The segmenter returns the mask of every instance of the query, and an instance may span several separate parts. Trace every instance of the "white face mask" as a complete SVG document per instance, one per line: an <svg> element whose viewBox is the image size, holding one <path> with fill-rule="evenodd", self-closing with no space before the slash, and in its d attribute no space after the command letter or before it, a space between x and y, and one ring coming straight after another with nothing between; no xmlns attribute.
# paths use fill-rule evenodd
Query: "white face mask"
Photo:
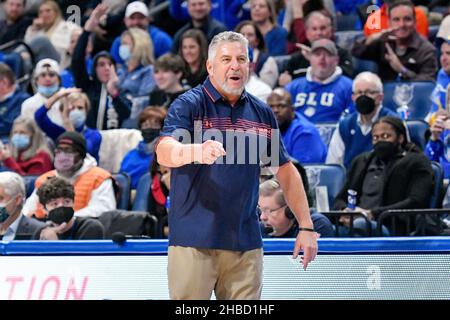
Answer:
<svg viewBox="0 0 450 320"><path fill-rule="evenodd" d="M77 128L81 127L85 124L86 118L86 113L83 111L78 109L74 109L69 113L69 117L71 121L75 128Z"/></svg>
<svg viewBox="0 0 450 320"><path fill-rule="evenodd" d="M119 50L119 55L121 59L125 61L125 62L129 60L131 56L131 50L129 46L127 45L120 45Z"/></svg>

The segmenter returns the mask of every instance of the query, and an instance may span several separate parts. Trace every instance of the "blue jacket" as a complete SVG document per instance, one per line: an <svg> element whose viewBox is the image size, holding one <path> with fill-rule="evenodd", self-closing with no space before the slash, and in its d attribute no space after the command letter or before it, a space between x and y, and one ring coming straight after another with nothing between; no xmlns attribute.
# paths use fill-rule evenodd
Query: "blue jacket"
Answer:
<svg viewBox="0 0 450 320"><path fill-rule="evenodd" d="M212 9L210 13L210 16L226 25L229 30L234 30L235 26L241 21L246 20L250 20L250 10L242 6L248 1L244 0L211 0ZM171 16L175 19L181 21L188 21L190 18L185 1L181 0L170 0L170 6L169 8Z"/></svg>
<svg viewBox="0 0 450 320"><path fill-rule="evenodd" d="M287 43L288 33L283 27L276 26L266 34L264 38L265 44L269 55L272 56L287 55Z"/></svg>
<svg viewBox="0 0 450 320"><path fill-rule="evenodd" d="M13 94L5 100L0 102L0 136L9 136L14 120L20 115L21 111L21 106L24 101L30 97L30 95L22 90L18 87L17 87Z"/></svg>
<svg viewBox="0 0 450 320"><path fill-rule="evenodd" d="M202 31L206 38L208 43L210 43L213 37L218 34L224 31L227 31L227 28L222 23L210 16L208 18L199 30ZM175 33L173 42L172 53L178 54L180 43L181 37L185 31L189 30L194 28L192 21L190 21Z"/></svg>
<svg viewBox="0 0 450 320"><path fill-rule="evenodd" d="M372 134L363 135L361 131L361 127L357 124L358 113L355 112L347 116L340 120L339 125L339 133L345 146L344 161L344 165L347 169L350 165L352 160L361 153L369 151L373 149L372 140ZM398 116L396 113L386 108L382 108L379 113L379 117L390 116Z"/></svg>
<svg viewBox="0 0 450 320"><path fill-rule="evenodd" d="M167 33L160 29L154 26L150 25L148 28L148 32L152 41L154 54L155 59L166 53L170 52L173 44L173 40ZM120 57L119 53L120 41L120 35L114 39L110 51L110 53L114 60L119 64L124 64L124 61Z"/></svg>
<svg viewBox="0 0 450 320"><path fill-rule="evenodd" d="M289 155L301 163L322 163L325 161L327 153L327 148L323 142L318 131L313 124L300 114L296 114L288 129L282 135L284 144Z"/></svg>
<svg viewBox="0 0 450 320"><path fill-rule="evenodd" d="M441 135L439 140L435 141L429 140L425 148L425 155L432 161L436 161L440 163L444 171L444 178L449 180L450 176L450 130L445 130Z"/></svg>
<svg viewBox="0 0 450 320"><path fill-rule="evenodd" d="M440 69L437 76L436 85L433 91L431 96L432 102L432 106L430 112L435 112L439 110L439 104L444 110L446 106L447 88L450 83L450 75L449 75L442 69Z"/></svg>
<svg viewBox="0 0 450 320"><path fill-rule="evenodd" d="M141 66L134 70L129 73L125 66L119 69L117 74L118 74L120 86L120 91L126 96L137 97L148 96L155 86L155 81L153 75L153 65L149 65L145 66Z"/></svg>
<svg viewBox="0 0 450 320"><path fill-rule="evenodd" d="M131 188L136 190L138 182L142 175L150 171L150 165L153 158L153 153L147 153L145 149L145 142L141 141L135 149L129 151L122 160L119 172L125 172L130 176L131 180Z"/></svg>
<svg viewBox="0 0 450 320"><path fill-rule="evenodd" d="M46 135L54 141L63 133L67 130L64 128L58 125L51 121L47 114L48 110L43 104L35 113L35 120L37 124ZM102 139L100 132L96 129L91 129L85 126L81 126L83 127L75 128L77 132L82 133L86 140L86 144L87 152L97 160L98 163L99 159L99 151Z"/></svg>

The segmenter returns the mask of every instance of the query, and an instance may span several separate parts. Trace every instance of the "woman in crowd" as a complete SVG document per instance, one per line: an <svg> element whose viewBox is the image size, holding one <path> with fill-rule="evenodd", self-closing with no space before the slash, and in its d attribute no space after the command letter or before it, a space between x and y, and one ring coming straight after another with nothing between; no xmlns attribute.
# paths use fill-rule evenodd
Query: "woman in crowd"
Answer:
<svg viewBox="0 0 450 320"><path fill-rule="evenodd" d="M207 41L204 35L200 30L192 29L187 31L181 36L179 54L183 59L186 65L186 71L184 79L182 81L183 86L187 89L192 88L204 82L207 76L206 63L208 46Z"/></svg>
<svg viewBox="0 0 450 320"><path fill-rule="evenodd" d="M147 31L137 28L130 28L123 33L121 37L121 44L119 48L119 54L123 61L125 61L125 65L118 70L119 86L121 92L132 98L146 96L151 92L155 85L153 74L153 44Z"/></svg>
<svg viewBox="0 0 450 320"><path fill-rule="evenodd" d="M264 37L266 46L267 46L269 55L274 56L287 54L287 40L288 32L283 28L276 24L275 10L273 2L269 0L250 0L251 10L251 19L258 27Z"/></svg>
<svg viewBox="0 0 450 320"><path fill-rule="evenodd" d="M14 122L10 135L10 141L9 145L3 147L0 151L0 159L2 162L3 166L21 175L40 175L51 170L52 170L52 155L47 145L47 141L42 133L35 124L33 119L19 116Z"/></svg>
<svg viewBox="0 0 450 320"><path fill-rule="evenodd" d="M25 36L25 40L27 43L38 36L45 35L50 41L60 55L60 64L62 69L64 69L70 65L70 55L66 55L70 44L71 33L80 28L79 26L71 22L64 20L58 4L52 0L44 0L39 7L38 17L33 20L33 24L27 29Z"/></svg>
<svg viewBox="0 0 450 320"><path fill-rule="evenodd" d="M153 156L155 142L159 136L160 130L162 129L166 113L165 108L153 107L148 107L143 110L139 116L138 123L139 130L141 131L143 138L136 148L128 152L122 161L121 166L119 171L127 173L131 179L131 185L132 189L136 189L139 179L144 173L148 172Z"/></svg>
<svg viewBox="0 0 450 320"><path fill-rule="evenodd" d="M268 54L265 45L264 38L257 26L253 21L246 20L238 24L235 31L244 35L249 42L249 46L252 50L252 69L258 77L272 88L276 85L279 74L278 67L275 59Z"/></svg>
<svg viewBox="0 0 450 320"><path fill-rule="evenodd" d="M35 116L36 124L44 131L46 135L54 141L63 133L66 131L75 131L80 133L85 137L87 152L99 162L99 155L98 155L102 138L100 132L96 129L91 129L86 126L86 120L90 107L89 99L86 94L82 93L79 89L73 88L62 89L45 103L41 108L36 111ZM62 111L63 125L61 126L53 122L48 116L48 112L53 108L54 108L57 101L62 101Z"/></svg>

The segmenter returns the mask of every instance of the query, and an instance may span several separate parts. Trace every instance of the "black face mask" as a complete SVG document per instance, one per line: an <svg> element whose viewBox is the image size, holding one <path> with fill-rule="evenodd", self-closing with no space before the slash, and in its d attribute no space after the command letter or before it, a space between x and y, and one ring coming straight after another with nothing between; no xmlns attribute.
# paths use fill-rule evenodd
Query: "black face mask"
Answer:
<svg viewBox="0 0 450 320"><path fill-rule="evenodd" d="M381 142L377 142L374 146L374 151L377 157L385 161L390 159L394 157L398 152L399 151L398 144L393 142L385 141L379 141Z"/></svg>
<svg viewBox="0 0 450 320"><path fill-rule="evenodd" d="M49 213L47 219L59 225L65 222L67 223L71 220L74 215L74 209L71 207L59 207L49 211Z"/></svg>
<svg viewBox="0 0 450 320"><path fill-rule="evenodd" d="M160 129L146 128L148 129L142 129L141 132L142 135L145 143L149 143L151 142L158 137L160 133Z"/></svg>
<svg viewBox="0 0 450 320"><path fill-rule="evenodd" d="M375 110L375 100L365 95L361 95L355 100L356 108L359 113L363 115L365 115L369 114Z"/></svg>

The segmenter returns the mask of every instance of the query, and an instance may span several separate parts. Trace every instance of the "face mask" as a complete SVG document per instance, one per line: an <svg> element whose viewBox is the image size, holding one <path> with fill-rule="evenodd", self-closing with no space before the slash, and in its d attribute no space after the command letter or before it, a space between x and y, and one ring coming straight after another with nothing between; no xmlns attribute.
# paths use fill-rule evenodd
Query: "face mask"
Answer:
<svg viewBox="0 0 450 320"><path fill-rule="evenodd" d="M47 87L45 86L38 86L37 91L41 94L46 97L50 97L51 96L56 92L58 91L59 87L59 85L57 84Z"/></svg>
<svg viewBox="0 0 450 320"><path fill-rule="evenodd" d="M9 216L9 214L6 209L6 206L10 204L14 199L15 198L13 198L8 201L9 202L4 203L0 203L0 223L2 223L7 220L7 219Z"/></svg>
<svg viewBox="0 0 450 320"><path fill-rule="evenodd" d="M54 162L54 166L57 171L66 172L70 170L74 165L74 159L75 155L70 153L60 152L55 155Z"/></svg>
<svg viewBox="0 0 450 320"><path fill-rule="evenodd" d="M19 150L23 150L25 149L29 146L30 142L30 138L28 135L20 134L14 134L11 139L11 142L14 146L16 148Z"/></svg>
<svg viewBox="0 0 450 320"><path fill-rule="evenodd" d="M128 61L131 56L131 51L129 46L127 45L120 45L119 50L119 55L122 60L127 61Z"/></svg>
<svg viewBox="0 0 450 320"><path fill-rule="evenodd" d="M356 108L359 113L363 115L365 115L369 114L375 110L375 100L365 95L361 95L355 100Z"/></svg>
<svg viewBox="0 0 450 320"><path fill-rule="evenodd" d="M63 223L67 223L71 220L74 215L74 209L71 207L59 207L49 211L49 212L47 219L59 225Z"/></svg>
<svg viewBox="0 0 450 320"><path fill-rule="evenodd" d="M141 132L142 135L145 143L147 143L151 142L158 137L160 133L160 129L146 128L148 129L142 129Z"/></svg>
<svg viewBox="0 0 450 320"><path fill-rule="evenodd" d="M379 141L381 142L377 142L374 146L374 151L377 157L378 157L383 160L388 160L392 158L398 151L398 144L396 143L391 142L387 141Z"/></svg>
<svg viewBox="0 0 450 320"><path fill-rule="evenodd" d="M83 126L84 126L86 119L86 113L83 111L76 109L72 111L71 111L69 115L69 117L71 121L75 128L79 128Z"/></svg>

